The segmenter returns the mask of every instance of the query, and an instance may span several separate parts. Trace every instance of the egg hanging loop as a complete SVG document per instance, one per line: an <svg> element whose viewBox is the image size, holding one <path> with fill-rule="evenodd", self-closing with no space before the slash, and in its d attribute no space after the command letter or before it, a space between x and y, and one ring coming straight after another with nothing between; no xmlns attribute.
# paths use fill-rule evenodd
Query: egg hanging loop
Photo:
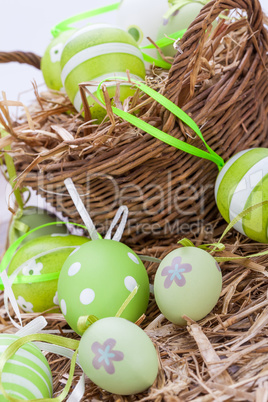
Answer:
<svg viewBox="0 0 268 402"><path fill-rule="evenodd" d="M64 179L64 183L76 208L82 219L86 227L92 240L98 240L99 236L95 226L89 214L86 209L80 196L71 178Z"/></svg>

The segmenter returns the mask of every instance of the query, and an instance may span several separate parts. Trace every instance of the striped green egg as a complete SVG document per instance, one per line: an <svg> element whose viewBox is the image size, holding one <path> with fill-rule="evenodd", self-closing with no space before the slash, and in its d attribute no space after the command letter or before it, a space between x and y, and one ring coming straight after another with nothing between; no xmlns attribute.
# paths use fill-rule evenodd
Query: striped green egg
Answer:
<svg viewBox="0 0 268 402"><path fill-rule="evenodd" d="M93 24L85 27L76 31L67 41L64 47L61 58L61 76L64 87L71 101L77 110L80 111L82 107L82 102L78 84L82 82L94 81L93 84L88 86L91 93L95 94L99 83L103 80L110 77L127 77L126 71L129 70L130 77L139 80L144 80L145 76L145 68L142 55L136 42L131 35L120 28L104 24ZM92 117L101 120L106 114L103 108L95 103L94 99L89 96L87 99L90 106ZM134 90L127 84L120 84L120 99L122 103L129 96L134 95ZM116 86L114 82L106 83L108 91L110 97L115 96Z"/></svg>
<svg viewBox="0 0 268 402"><path fill-rule="evenodd" d="M46 398L51 398L53 393L52 386L52 374L48 362L40 350L33 343L28 343L20 348L7 362L4 367L2 377L2 383L6 392L11 396L18 399L27 400ZM0 334L0 355L7 349L7 347L20 338L12 334ZM8 401L0 392L0 402Z"/></svg>
<svg viewBox="0 0 268 402"><path fill-rule="evenodd" d="M44 55L41 60L41 68L45 82L48 88L55 90L62 90L63 86L61 78L61 72L60 61L63 48L65 43L70 36L74 33L75 29L70 29L63 32L57 37L52 39L50 43L46 49Z"/></svg>
<svg viewBox="0 0 268 402"><path fill-rule="evenodd" d="M224 165L217 178L215 188L215 197L220 212L226 221L229 222L232 220L244 210L252 206L268 199L268 149L264 148L255 148L246 150L240 152L234 156ZM251 212L234 225L234 228L251 239L259 242L268 243L268 206L266 205Z"/></svg>

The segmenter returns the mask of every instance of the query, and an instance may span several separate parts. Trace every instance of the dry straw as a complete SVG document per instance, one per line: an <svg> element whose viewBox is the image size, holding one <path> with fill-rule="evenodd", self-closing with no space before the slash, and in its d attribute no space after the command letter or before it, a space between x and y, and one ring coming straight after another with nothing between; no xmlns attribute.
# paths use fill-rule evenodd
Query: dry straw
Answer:
<svg viewBox="0 0 268 402"><path fill-rule="evenodd" d="M168 223L172 226L179 218L180 224L202 222L198 230L188 235L197 246L205 241L212 243L220 236L225 225L218 215L213 196L213 190L217 169L214 164L183 153L162 143L112 115L107 102L108 118L99 126L87 116L85 120L78 115L65 114L72 106L63 94L48 92L37 96L37 103L30 107L31 120L11 125L6 101L0 103L1 119L10 135L3 140L0 148L12 143L12 151L20 176L17 184L34 188L71 219L80 220L64 188L63 180L68 177L72 178L84 200L89 205L95 224L105 226L112 217L117 206L114 202L114 180L124 192L124 201L130 209L130 226L125 240L139 253L161 258L177 246L176 242L183 234L162 231ZM197 324L188 319L188 326L183 328L170 324L160 313L151 294L147 315L139 320L139 325L146 330L158 350L160 361L158 379L148 391L136 396L124 397L108 394L87 380L85 400L129 401L140 400L173 402L178 401L249 401L266 402L268 398L268 289L267 256L221 264L223 275L223 288L219 302L211 313ZM205 6L177 46L179 50L169 72L154 68L147 78L147 84L165 95L177 104L196 121L209 145L226 160L235 153L246 148L268 145L268 55L268 36L263 24L262 11L258 0L213 0ZM137 93L131 104L126 102L123 109L137 112L140 118L178 138L200 147L201 143L185 126L147 96ZM245 256L265 250L267 246L253 243L241 235L232 233L227 236L225 250L218 253L219 256ZM60 392L68 375L69 361L49 354L54 376L55 393ZM61 331L68 328L62 315L51 312L46 313L50 329ZM211 33L210 24L219 14L238 8L241 19L221 21ZM1 332L13 332L9 324L1 297ZM156 233L147 233L136 228L147 223L160 225L161 230ZM151 285L158 264L145 262ZM159 210L156 184L163 190L164 206ZM178 196L180 212L167 200ZM86 183L89 174L94 174L89 193ZM29 321L36 314L23 314L24 322ZM142 196L136 192L139 187L143 190ZM77 368L74 384L80 373ZM205 225L213 229L206 232ZM169 172L172 180L166 180ZM60 199L60 205L55 202Z"/></svg>
<svg viewBox="0 0 268 402"><path fill-rule="evenodd" d="M197 324L188 318L188 326L184 328L171 324L160 313L151 294L147 315L139 319L139 324L148 334L156 346L159 356L159 372L156 381L149 390L136 396L122 397L110 394L100 389L87 379L84 401L98 400L121 401L147 400L152 401L223 401L227 400L267 402L268 370L268 349L267 345L268 315L268 276L267 267L268 261L267 256L222 264L223 280L223 288L219 302L211 313ZM48 356L54 376L54 385L55 395L61 391L67 379L69 370L69 360L50 354ZM249 244L238 238L233 245L227 246L224 252L219 253L220 256L245 255L265 249L262 245ZM74 334L66 334L67 325L63 316L50 310L44 314L49 323L48 330L58 331L59 334L79 338ZM3 295L0 295L0 332L14 332L15 328L10 325L3 303ZM175 245L165 248L154 246L140 250L142 254L147 254L163 258ZM151 284L157 267L157 263L145 263ZM22 314L24 325L39 314L25 313ZM77 368L73 385L78 381L81 371Z"/></svg>

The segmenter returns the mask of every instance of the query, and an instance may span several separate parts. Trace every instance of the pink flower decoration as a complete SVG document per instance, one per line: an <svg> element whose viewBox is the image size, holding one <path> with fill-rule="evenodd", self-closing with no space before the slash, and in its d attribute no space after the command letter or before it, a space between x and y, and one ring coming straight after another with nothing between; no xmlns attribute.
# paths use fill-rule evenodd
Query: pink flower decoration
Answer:
<svg viewBox="0 0 268 402"><path fill-rule="evenodd" d="M113 374L115 371L114 364L113 366L113 361L119 361L123 360L124 356L124 354L120 351L113 350L116 344L116 340L111 338L109 338L102 345L98 342L94 342L91 348L92 350L95 354L95 356L92 363L95 369L99 369L102 365L108 374Z"/></svg>
<svg viewBox="0 0 268 402"><path fill-rule="evenodd" d="M216 261L216 266L219 272L221 272L221 269L218 263Z"/></svg>
<svg viewBox="0 0 268 402"><path fill-rule="evenodd" d="M180 287L183 287L186 283L186 281L184 277L184 273L186 273L192 271L192 265L187 263L182 264L182 258L180 257L175 257L172 261L172 262L171 266L166 266L162 271L161 275L163 276L167 276L164 283L164 287L168 289L172 284L174 280L176 284L176 285Z"/></svg>

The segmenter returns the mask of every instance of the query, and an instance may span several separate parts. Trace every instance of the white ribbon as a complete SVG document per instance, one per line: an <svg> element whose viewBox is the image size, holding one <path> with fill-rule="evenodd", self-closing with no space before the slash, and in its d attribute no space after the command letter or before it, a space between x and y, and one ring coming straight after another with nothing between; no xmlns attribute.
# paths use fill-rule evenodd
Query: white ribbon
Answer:
<svg viewBox="0 0 268 402"><path fill-rule="evenodd" d="M33 342L39 349L47 352L52 353L71 359L74 353L74 351L64 347L56 345L43 342ZM79 402L82 398L85 392L85 374L83 373L80 378L76 386L71 394L67 400L69 402ZM76 360L76 364L81 368L82 368L79 361L79 357L77 356Z"/></svg>
<svg viewBox="0 0 268 402"><path fill-rule="evenodd" d="M39 333L40 332L46 327L47 323L46 319L42 316L40 316L34 319L18 331L15 334L21 337L27 336L33 334Z"/></svg>
<svg viewBox="0 0 268 402"><path fill-rule="evenodd" d="M5 308L9 318L12 323L16 328L21 329L22 327L22 321L21 316L17 302L11 286L12 286L12 283L8 277L6 269L1 273L1 277L4 288L4 302ZM11 305L19 321L20 325L15 322L12 318L9 311L8 300L10 300Z"/></svg>
<svg viewBox="0 0 268 402"><path fill-rule="evenodd" d="M87 228L87 229L92 240L98 240L99 236L94 224L91 218L84 205L80 196L77 191L73 182L71 178L64 179L64 183L74 204L84 223Z"/></svg>
<svg viewBox="0 0 268 402"><path fill-rule="evenodd" d="M120 223L112 239L112 240L119 241L120 241L124 231L126 224L128 216L128 210L127 206L121 206L118 210L106 234L105 239L111 239L112 231L118 222L122 214L122 218Z"/></svg>

